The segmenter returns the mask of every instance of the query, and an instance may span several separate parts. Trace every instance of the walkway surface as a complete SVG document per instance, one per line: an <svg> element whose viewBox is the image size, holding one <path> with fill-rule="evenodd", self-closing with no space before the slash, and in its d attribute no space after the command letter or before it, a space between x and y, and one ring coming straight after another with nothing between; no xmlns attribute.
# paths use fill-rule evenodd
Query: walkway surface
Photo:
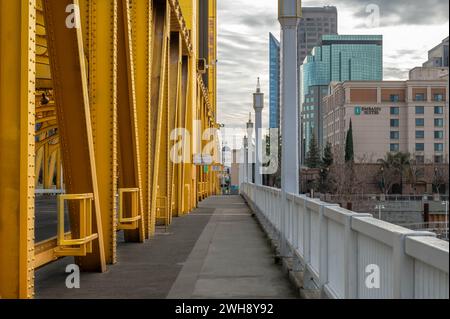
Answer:
<svg viewBox="0 0 450 319"><path fill-rule="evenodd" d="M118 265L110 266L107 273L102 274L90 273L81 275L81 289L66 289L65 284L66 276L65 267L72 262L71 258L66 258L45 267L36 273L36 298L51 298L135 298L139 299L166 298L176 299L195 298L254 298L258 299L271 298L296 298L296 294L280 267L274 263L273 252L263 232L247 206L240 196L225 196L206 199L191 215L175 219L167 233L161 228L154 239L145 244L130 244L120 243L118 247Z"/></svg>

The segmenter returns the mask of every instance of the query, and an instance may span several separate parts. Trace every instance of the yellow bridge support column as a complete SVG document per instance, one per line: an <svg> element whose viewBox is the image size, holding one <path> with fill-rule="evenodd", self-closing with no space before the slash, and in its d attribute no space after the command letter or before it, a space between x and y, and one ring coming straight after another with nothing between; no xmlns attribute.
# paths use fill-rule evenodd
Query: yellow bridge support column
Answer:
<svg viewBox="0 0 450 319"><path fill-rule="evenodd" d="M182 42L181 35L177 32L172 32L170 40L171 40L169 66L169 90L171 93L169 96L169 128L168 133L171 137L171 132L177 128L179 113L181 90L181 72L182 54L181 50ZM171 151L174 144L170 137L169 141L169 153L168 151L169 159L168 163L169 165L169 199L168 220L171 224L173 216L178 216L178 185L179 183L177 166L171 159Z"/></svg>
<svg viewBox="0 0 450 319"><path fill-rule="evenodd" d="M35 76L35 0L0 0L0 137L0 292L0 298L32 298L34 289L34 273L33 269L34 247L34 167L35 163L34 140L34 120L35 98L34 94Z"/></svg>
<svg viewBox="0 0 450 319"><path fill-rule="evenodd" d="M117 230L123 230L127 242L143 242L155 234L156 219L163 226L170 225L173 217L187 214L202 200L213 193L217 182L216 173L193 164L193 154L199 154L210 141L202 140L204 130L216 127L216 82L215 59L216 55L215 0L0 0L0 298L33 298L34 270L65 256L73 256L82 271L106 271L106 265L117 262ZM61 190L66 193L58 198L58 236L34 243L35 186L39 188ZM172 162L169 152L180 143L183 147L183 163ZM69 211L70 232L64 233L65 207ZM171 135L173 129L186 129L182 133Z"/></svg>
<svg viewBox="0 0 450 319"><path fill-rule="evenodd" d="M143 204L142 210L145 223L145 233L147 239L154 235L154 220L151 215L151 198L152 186L151 179L153 159L151 157L151 147L152 143L150 131L151 127L151 75L152 71L153 27L153 0L131 0L132 5L133 48L135 66L136 92L136 103L138 123L139 145L141 176L141 181Z"/></svg>
<svg viewBox="0 0 450 319"><path fill-rule="evenodd" d="M138 117L136 102L135 69L132 39L130 4L129 0L118 0L118 100L119 155L119 186L124 189L135 188L139 188L139 196L138 215L142 215L143 204L140 153L139 146ZM125 230L125 240L129 242L145 242L145 235L144 218L140 218L138 230ZM128 199L125 203L126 214L130 215L133 208L132 202Z"/></svg>
<svg viewBox="0 0 450 319"><path fill-rule="evenodd" d="M106 271L105 254L103 239L103 231L97 177L90 109L86 58L83 46L82 30L76 27L72 28L67 26L67 8L78 4L78 0L43 0L52 77L57 107L57 115L65 178L66 190L67 194L93 194L94 209L93 224L93 232L99 234L93 246L93 252L85 257L77 257L76 262L83 271ZM69 209L70 213L71 229L73 238L80 238L80 229L77 205L71 205Z"/></svg>
<svg viewBox="0 0 450 319"><path fill-rule="evenodd" d="M118 192L118 177L117 173L118 167L117 108L117 45L117 0L80 0L80 8L83 28L85 37L84 41L86 50L88 54L89 86L89 94L96 162L99 191L99 200L102 216L102 223L104 239L105 259L108 264L113 264L117 262L116 247L117 235L117 203L116 196Z"/></svg>
<svg viewBox="0 0 450 319"><path fill-rule="evenodd" d="M154 161L152 179L152 218L154 215L155 220L165 222L165 219L161 212L165 209L167 198L167 135L167 117L167 86L168 76L167 72L168 56L168 49L169 43L168 36L170 28L170 17L168 17L170 10L166 1L154 1L154 36L152 76L152 81L151 85L152 93L152 113L151 117L152 137L152 157Z"/></svg>

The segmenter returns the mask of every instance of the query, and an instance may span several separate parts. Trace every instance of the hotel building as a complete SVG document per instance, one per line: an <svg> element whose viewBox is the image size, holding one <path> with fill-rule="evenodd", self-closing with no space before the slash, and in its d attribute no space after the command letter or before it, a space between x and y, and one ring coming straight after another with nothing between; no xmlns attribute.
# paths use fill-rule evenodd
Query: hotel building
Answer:
<svg viewBox="0 0 450 319"><path fill-rule="evenodd" d="M418 163L448 163L449 139L448 112L448 68L446 76L433 79L429 78L430 68L423 69L417 68L412 70L410 80L404 81L358 81L334 83L330 86L330 94L324 98L324 124L323 129L324 139L332 144L338 157L344 156L346 135L349 129L350 122L352 120L355 160L357 162L375 163L389 152L408 152L413 155ZM428 78L426 81L420 78Z"/></svg>
<svg viewBox="0 0 450 319"><path fill-rule="evenodd" d="M300 96L301 110L301 115L303 143L302 158L304 159L309 149L313 134L321 150L324 146L323 123L323 99L328 93L328 86L333 82L356 81L379 81L383 80L383 37L380 35L324 35L319 46L315 47L311 54L307 56L302 66L300 71L302 83Z"/></svg>

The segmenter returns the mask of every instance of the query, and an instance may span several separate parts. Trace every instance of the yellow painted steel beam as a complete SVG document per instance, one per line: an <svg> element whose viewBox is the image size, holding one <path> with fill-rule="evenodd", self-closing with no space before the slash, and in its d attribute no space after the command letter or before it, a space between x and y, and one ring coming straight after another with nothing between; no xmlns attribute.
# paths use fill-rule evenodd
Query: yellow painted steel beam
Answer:
<svg viewBox="0 0 450 319"><path fill-rule="evenodd" d="M181 47L183 54L187 55L192 56L194 52L193 47L191 36L185 19L182 12L182 9L178 0L168 0L169 4L172 10L171 21L172 19L171 28L172 31L179 31L184 43Z"/></svg>
<svg viewBox="0 0 450 319"><path fill-rule="evenodd" d="M143 204L139 141L138 123L136 103L135 70L131 28L130 4L129 0L118 0L118 39L117 43L118 53L118 59L117 63L118 73L118 88L117 92L118 114L119 156L119 187L124 189L135 188L139 188L139 211L138 215L142 215ZM138 230L125 230L125 240L129 242L145 242L145 234L144 219L140 218ZM126 213L131 215L133 206L131 200L126 200L124 204Z"/></svg>
<svg viewBox="0 0 450 319"><path fill-rule="evenodd" d="M35 99L34 95L35 77L35 0L0 0L0 176L0 298L32 298L34 291L34 163L35 158L34 145L34 119Z"/></svg>
<svg viewBox="0 0 450 319"><path fill-rule="evenodd" d="M160 175L167 173L160 171L164 169L161 164L162 158L161 153L165 152L164 143L162 136L164 107L168 104L164 100L166 99L167 65L168 37L169 28L167 16L168 9L166 1L154 2L153 13L153 19L154 23L153 32L153 56L152 61L151 98L151 105L152 109L151 116L151 158L153 159L152 184L151 212L156 224L157 215L160 208L158 204L160 195L159 194Z"/></svg>
<svg viewBox="0 0 450 319"><path fill-rule="evenodd" d="M177 128L186 128L187 104L188 75L189 60L188 56L182 56L181 59L179 77L180 75L179 82L180 92L178 100L178 105ZM187 211L184 205L184 199L187 194L183 194L187 191L185 188L186 183L185 178L186 165L188 165L187 160L190 160L188 151L189 151L190 140L186 141L187 136L183 136L184 143L183 146L183 161L176 166L177 182L176 180L177 194L177 199L176 197L177 205L176 207L178 216L184 215Z"/></svg>
<svg viewBox="0 0 450 319"><path fill-rule="evenodd" d="M117 172L118 168L117 105L117 45L117 17L118 13L117 0L80 0L82 27L86 34L84 43L88 54L89 88L90 107L92 120L92 126L99 190L99 201L102 217L103 236L105 255L105 259L108 264L113 264L117 262L117 222L116 218L117 204L116 200L118 177Z"/></svg>
<svg viewBox="0 0 450 319"><path fill-rule="evenodd" d="M136 106L137 110L141 171L142 189L143 205L142 209L146 228L145 226L146 239L154 235L154 219L151 215L152 168L153 160L151 156L151 146L153 142L150 135L151 123L151 83L152 65L153 33L153 0L132 0L133 44L133 48L135 67L136 95Z"/></svg>
<svg viewBox="0 0 450 319"><path fill-rule="evenodd" d="M93 231L99 235L93 246L93 252L85 257L77 257L76 261L82 271L106 271L106 266L103 239L103 231L97 179L97 172L92 131L87 72L83 42L82 32L80 28L68 28L66 24L67 15L66 10L69 6L78 5L78 0L43 0L52 78L55 94L55 100L57 105L58 127L62 152L66 190L67 194L75 194L92 193L94 198ZM72 205L70 209L71 232L76 239L80 234L80 227L77 214L77 205Z"/></svg>
<svg viewBox="0 0 450 319"><path fill-rule="evenodd" d="M170 39L171 43L170 47L169 68L169 114L168 118L169 122L169 128L168 132L171 138L169 145L169 155L171 155L172 147L174 147L176 141L172 141L172 133L174 130L179 128L178 123L179 111L180 107L181 89L182 49L182 35L178 32L172 32ZM179 164L176 164L173 160L169 159L169 221L171 224L171 219L180 215L179 210L178 192L179 192L178 184L180 183L178 172L178 168Z"/></svg>
<svg viewBox="0 0 450 319"><path fill-rule="evenodd" d="M195 79L196 61L194 57L186 57L187 63L183 65L183 81L185 84L185 100L181 118L183 126L191 135L185 142L184 149L187 153L185 158L192 156L194 150L192 136L194 126L193 125L193 119L195 107L195 99L196 85ZM194 206L195 194L194 195L195 187L194 189L195 181L195 169L191 157L188 161L183 163L182 167L183 185L182 184L183 190L182 198L183 204L183 213L186 214L190 212Z"/></svg>
<svg viewBox="0 0 450 319"><path fill-rule="evenodd" d="M211 104L211 110L214 115L217 113L216 97L217 87L217 18L216 14L217 10L217 0L209 0L209 6L208 31L209 37L208 41L209 45L209 56L208 79L208 84L209 100ZM215 122L215 115L213 119Z"/></svg>

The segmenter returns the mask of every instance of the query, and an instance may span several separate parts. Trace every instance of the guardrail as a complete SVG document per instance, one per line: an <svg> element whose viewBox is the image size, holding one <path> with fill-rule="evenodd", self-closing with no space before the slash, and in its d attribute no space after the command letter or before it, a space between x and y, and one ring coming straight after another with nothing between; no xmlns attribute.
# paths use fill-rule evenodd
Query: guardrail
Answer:
<svg viewBox="0 0 450 319"><path fill-rule="evenodd" d="M343 299L449 299L449 243L438 239L435 234L428 232L418 232L375 219L370 215L354 213L338 206L304 196L289 194L284 195L280 190L252 184L243 184L241 188L242 194L255 211L269 236L285 246L304 271L304 287L320 289L324 298Z"/></svg>

